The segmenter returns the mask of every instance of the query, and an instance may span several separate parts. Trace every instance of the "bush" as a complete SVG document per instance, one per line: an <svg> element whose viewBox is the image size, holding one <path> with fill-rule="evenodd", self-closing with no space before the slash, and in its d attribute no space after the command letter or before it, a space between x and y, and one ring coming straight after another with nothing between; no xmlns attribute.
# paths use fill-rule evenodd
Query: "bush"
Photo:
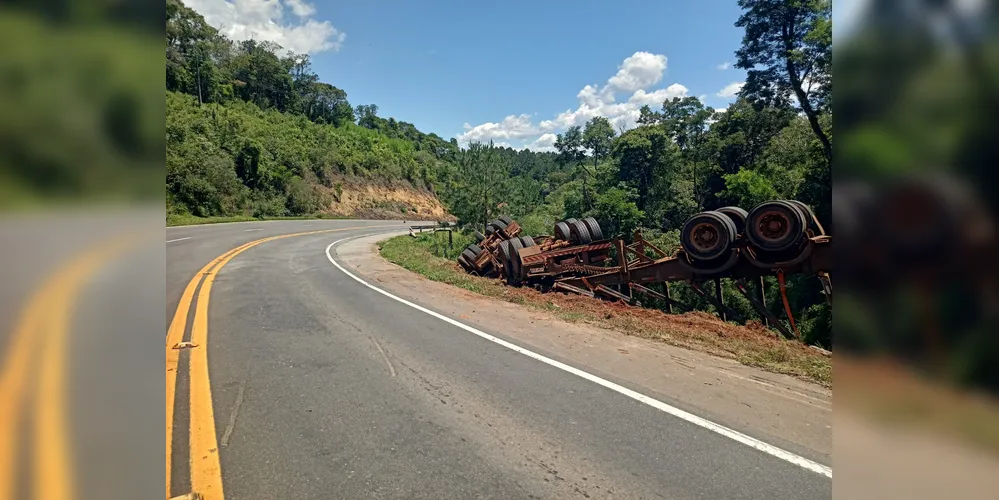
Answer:
<svg viewBox="0 0 999 500"><path fill-rule="evenodd" d="M634 201L637 197L637 193L631 189L618 187L608 189L597 197L595 207L587 214L597 218L605 237L610 237L614 235L622 235L629 240L633 232L641 223L645 216L644 212L638 209Z"/></svg>

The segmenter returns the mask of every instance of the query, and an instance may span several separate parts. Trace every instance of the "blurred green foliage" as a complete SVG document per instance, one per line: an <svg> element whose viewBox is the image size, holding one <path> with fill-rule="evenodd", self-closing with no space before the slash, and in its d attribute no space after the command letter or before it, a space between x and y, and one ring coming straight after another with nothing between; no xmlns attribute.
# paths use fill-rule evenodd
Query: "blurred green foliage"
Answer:
<svg viewBox="0 0 999 500"><path fill-rule="evenodd" d="M837 86L836 99L837 127L841 132L834 165L837 183L862 182L873 191L914 174L937 171L969 188L959 201L987 208L979 234L994 238L999 202L999 190L993 189L999 179L995 166L999 153L999 33L999 7L993 2L911 2L887 0L869 5L848 37L840 39L836 48ZM999 338L996 334L995 294L967 275L992 280L991 265L965 258L955 267L964 267L964 275L940 271L945 265L928 257L907 270L918 279L907 276L867 284L861 276L851 289L843 289L836 317L837 343L855 353L893 356L944 380L999 390ZM885 231L876 220L867 220L866 232L875 234ZM847 257L859 257L858 249L845 249Z"/></svg>
<svg viewBox="0 0 999 500"><path fill-rule="evenodd" d="M164 144L162 133L163 102L155 86L162 69L156 57L160 50L157 37L122 26L103 22L70 22L77 18L55 20L30 11L4 6L0 20L0 41L5 49L0 61L0 187L0 206L10 206L44 200L105 197L132 198L162 197L161 169Z"/></svg>

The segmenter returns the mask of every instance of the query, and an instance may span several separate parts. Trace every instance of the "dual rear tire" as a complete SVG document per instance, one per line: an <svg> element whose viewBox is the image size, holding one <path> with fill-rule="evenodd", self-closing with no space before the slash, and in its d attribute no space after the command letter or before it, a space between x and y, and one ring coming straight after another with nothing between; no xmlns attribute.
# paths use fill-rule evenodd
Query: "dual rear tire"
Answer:
<svg viewBox="0 0 999 500"><path fill-rule="evenodd" d="M738 207L731 206L712 211L702 212L688 219L681 232L681 246L691 259L702 263L720 260L730 253L738 236L744 236L750 245L769 258L786 257L801 246L806 237L806 229L817 235L825 234L810 207L796 200L773 200L759 204L748 212Z"/></svg>
<svg viewBox="0 0 999 500"><path fill-rule="evenodd" d="M570 218L555 224L554 232L556 240L568 241L577 244L586 244L604 239L604 235L596 219L592 217L588 217L583 219Z"/></svg>
<svg viewBox="0 0 999 500"><path fill-rule="evenodd" d="M720 211L707 211L696 214L685 223L681 231L680 238L682 247L692 260L703 262L715 261L727 255L731 250L738 234L736 225L732 218Z"/></svg>
<svg viewBox="0 0 999 500"><path fill-rule="evenodd" d="M801 202L784 200L775 200L762 203L751 210L747 216L745 235L750 244L762 251L776 253L784 252L799 245L805 237L805 231L809 226L809 222L816 224L814 216L809 208Z"/></svg>

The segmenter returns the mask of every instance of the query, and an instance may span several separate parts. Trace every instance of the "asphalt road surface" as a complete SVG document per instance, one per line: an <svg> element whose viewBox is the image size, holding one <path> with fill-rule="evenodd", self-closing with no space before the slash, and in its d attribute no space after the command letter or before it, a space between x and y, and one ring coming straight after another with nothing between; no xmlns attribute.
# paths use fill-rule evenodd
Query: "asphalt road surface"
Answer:
<svg viewBox="0 0 999 500"><path fill-rule="evenodd" d="M483 337L386 296L346 274L332 263L344 239L404 229L401 221L276 221L173 228L166 229L167 322L181 323L167 338L168 416L168 497L196 490L214 498L239 499L296 498L499 498L830 499L832 478L665 411ZM296 233L311 233L266 240L243 248L245 243ZM504 340L501 326L484 332ZM363 281L364 271L344 267Z"/></svg>

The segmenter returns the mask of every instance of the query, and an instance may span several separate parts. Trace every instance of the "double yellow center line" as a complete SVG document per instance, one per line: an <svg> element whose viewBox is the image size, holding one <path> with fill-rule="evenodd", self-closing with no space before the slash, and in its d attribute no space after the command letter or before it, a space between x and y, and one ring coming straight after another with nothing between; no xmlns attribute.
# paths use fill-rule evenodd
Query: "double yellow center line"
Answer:
<svg viewBox="0 0 999 500"><path fill-rule="evenodd" d="M74 471L70 446L66 382L68 339L72 314L80 289L102 266L143 240L138 234L129 234L112 240L87 251L56 270L29 299L6 346L7 350L0 372L0 500L11 500L15 494L15 479L19 468L18 449L22 419L28 410L23 406L31 384L35 384L33 412L31 490L35 498L50 500L67 500L74 497Z"/></svg>
<svg viewBox="0 0 999 500"><path fill-rule="evenodd" d="M386 226L356 226L351 227L295 233L269 237L249 242L224 253L203 267L190 281L184 291L167 333L166 344L166 497L171 498L172 445L177 371L180 349L175 348L183 339L188 317L199 282L201 287L197 295L196 308L191 330L189 366L190 391L189 406L190 419L189 432L190 481L193 491L201 495L204 500L220 500L224 498L219 454L209 376L207 351L209 298L213 282L219 271L232 259L241 253L259 244L282 238Z"/></svg>

